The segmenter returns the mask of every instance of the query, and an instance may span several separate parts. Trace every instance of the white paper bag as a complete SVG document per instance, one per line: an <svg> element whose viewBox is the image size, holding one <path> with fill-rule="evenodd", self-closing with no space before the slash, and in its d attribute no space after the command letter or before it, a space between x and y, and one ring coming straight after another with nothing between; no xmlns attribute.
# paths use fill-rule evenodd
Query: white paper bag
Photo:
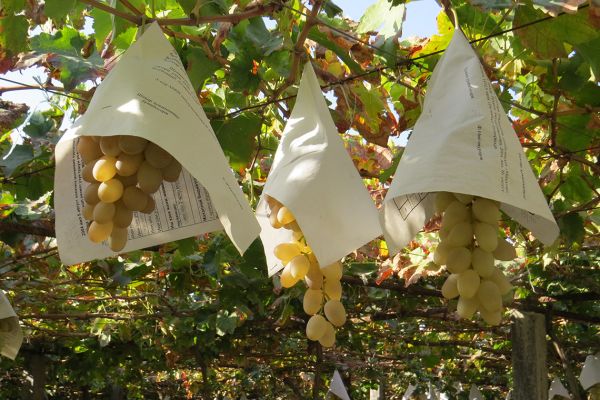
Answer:
<svg viewBox="0 0 600 400"><path fill-rule="evenodd" d="M348 394L342 379L338 371L335 369L330 385L329 391L334 394L338 397L344 400L351 400Z"/></svg>
<svg viewBox="0 0 600 400"><path fill-rule="evenodd" d="M469 400L485 400L484 396L482 394L476 385L472 385L470 389L469 396Z"/></svg>
<svg viewBox="0 0 600 400"><path fill-rule="evenodd" d="M155 22L127 51L97 89L87 111L60 140L56 148L55 203L56 217L56 232L61 259L66 265L114 255L108 246L92 243L86 236L87 225L82 215L84 182L81 178L82 162L76 151L76 137L84 135L110 136L115 135L142 136L159 145L175 157L184 167L179 180L173 183L165 183L154 196L157 206L155 211L148 216L137 212L128 232L129 239L123 252L129 251L218 230L223 227L241 254L258 235L260 229L249 205L234 176L176 52Z"/></svg>
<svg viewBox="0 0 600 400"><path fill-rule="evenodd" d="M261 226L261 238L265 251L270 276L284 267L273 255L273 249L277 244L290 240L291 232L284 229L273 229L269 223L267 214L268 210L264 196L269 195L288 207L295 216L308 244L312 249L321 266L330 265L366 243L381 235L381 229L376 208L340 138L331 116L312 66L309 63L305 65L295 105L285 128L257 209L257 217Z"/></svg>
<svg viewBox="0 0 600 400"><path fill-rule="evenodd" d="M583 388L586 390L588 389L596 384L600 383L600 355L588 355L581 372L579 379Z"/></svg>
<svg viewBox="0 0 600 400"><path fill-rule="evenodd" d="M4 293L0 289L0 355L4 356L13 360L15 359L21 346L23 339L23 334L17 316Z"/></svg>
<svg viewBox="0 0 600 400"><path fill-rule="evenodd" d="M570 395L566 388L564 386L559 378L555 378L552 382L549 390L548 397L549 400L552 400L554 396L560 396L565 398L570 399Z"/></svg>
<svg viewBox="0 0 600 400"><path fill-rule="evenodd" d="M435 68L428 85L422 113L415 126L397 169L394 179L385 199L381 217L388 246L393 254L397 252L409 242L433 214L433 196L427 193L444 191L476 195L499 201L504 212L529 230L546 245L550 245L558 237L559 229L527 160L519 141L483 69L478 57L460 30L456 30L451 42Z"/></svg>
<svg viewBox="0 0 600 400"><path fill-rule="evenodd" d="M410 383L402 397L402 400L409 400L412 395L417 388L417 386Z"/></svg>

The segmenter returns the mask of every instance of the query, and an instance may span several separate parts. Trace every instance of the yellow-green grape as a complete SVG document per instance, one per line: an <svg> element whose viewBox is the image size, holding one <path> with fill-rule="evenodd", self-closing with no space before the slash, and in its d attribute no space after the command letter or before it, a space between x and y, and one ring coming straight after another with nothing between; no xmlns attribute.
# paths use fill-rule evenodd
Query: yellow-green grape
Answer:
<svg viewBox="0 0 600 400"><path fill-rule="evenodd" d="M116 203L116 208L115 213L113 219L114 226L118 228L124 228L128 227L131 223L133 219L133 212L129 209L123 204L122 199Z"/></svg>
<svg viewBox="0 0 600 400"><path fill-rule="evenodd" d="M476 297L470 298L466 298L460 295L457 305L457 313L461 318L466 319L471 319L477 310L479 306L478 301Z"/></svg>
<svg viewBox="0 0 600 400"><path fill-rule="evenodd" d="M120 180L124 186L124 187L133 186L137 185L137 174L136 174L129 176L125 177L125 176L116 175L116 178Z"/></svg>
<svg viewBox="0 0 600 400"><path fill-rule="evenodd" d="M328 322L327 322L324 334L318 340L321 345L326 348L332 347L335 343L335 330L332 324Z"/></svg>
<svg viewBox="0 0 600 400"><path fill-rule="evenodd" d="M138 187L146 193L151 194L157 191L160 187L162 183L162 174L161 170L156 168L151 165L145 160L140 166L137 173Z"/></svg>
<svg viewBox="0 0 600 400"><path fill-rule="evenodd" d="M306 314L313 315L317 313L321 308L323 300L323 294L321 290L308 289L305 293L303 299L303 308Z"/></svg>
<svg viewBox="0 0 600 400"><path fill-rule="evenodd" d="M100 138L100 147L104 155L116 157L121 153L118 143L118 136L104 136Z"/></svg>
<svg viewBox="0 0 600 400"><path fill-rule="evenodd" d="M146 139L140 137L128 135L119 135L118 138L118 144L120 149L123 153L130 154L138 154L142 153L145 149L148 143Z"/></svg>
<svg viewBox="0 0 600 400"><path fill-rule="evenodd" d="M456 247L449 250L446 261L446 266L448 270L452 273L456 274L461 273L465 271L470 267L472 259L472 255L470 250L464 247Z"/></svg>
<svg viewBox="0 0 600 400"><path fill-rule="evenodd" d="M169 165L162 170L163 175L163 179L168 182L175 182L178 180L182 170L182 165L177 160L173 159Z"/></svg>
<svg viewBox="0 0 600 400"><path fill-rule="evenodd" d="M321 268L321 272L327 280L334 281L339 281L341 278L343 274L343 267L341 262L339 261Z"/></svg>
<svg viewBox="0 0 600 400"><path fill-rule="evenodd" d="M435 250L433 255L433 259L436 264L442 266L442 265L446 265L447 261L447 257L450 250L451 249L445 241L441 241L438 245Z"/></svg>
<svg viewBox="0 0 600 400"><path fill-rule="evenodd" d="M282 226L277 217L278 213L279 210L282 206L278 204L275 204L270 208L269 221L271 225L274 229L280 229Z"/></svg>
<svg viewBox="0 0 600 400"><path fill-rule="evenodd" d="M299 280L304 278L308 272L310 265L310 263L306 255L301 254L296 256L289 261L290 270L293 277Z"/></svg>
<svg viewBox="0 0 600 400"><path fill-rule="evenodd" d="M282 271L282 272L280 276L280 282L282 287L285 288L289 288L295 285L299 280L294 278L291 274L291 271L288 265Z"/></svg>
<svg viewBox="0 0 600 400"><path fill-rule="evenodd" d="M288 230L292 230L294 232L301 232L301 230L296 220L293 221L287 224L283 225L283 229L284 228Z"/></svg>
<svg viewBox="0 0 600 400"><path fill-rule="evenodd" d="M512 290L512 285L503 272L499 269L495 267L494 271L489 278L492 281L498 286L501 295L503 296Z"/></svg>
<svg viewBox="0 0 600 400"><path fill-rule="evenodd" d="M480 248L484 250L489 252L493 252L496 248L498 243L497 228L489 224L483 222L475 223L474 230L475 237Z"/></svg>
<svg viewBox="0 0 600 400"><path fill-rule="evenodd" d="M95 205L93 213L93 220L100 224L104 224L109 222L113 220L116 208L114 203L106 203L101 201Z"/></svg>
<svg viewBox="0 0 600 400"><path fill-rule="evenodd" d="M444 212L448 205L452 203L455 199L452 193L446 192L439 192L435 194L434 204L435 208L435 212L440 214Z"/></svg>
<svg viewBox="0 0 600 400"><path fill-rule="evenodd" d="M479 311L482 318L485 322L492 326L500 325L502 317L502 313L501 309L492 311L488 311L484 309L480 309Z"/></svg>
<svg viewBox="0 0 600 400"><path fill-rule="evenodd" d="M497 222L500 218L500 211L498 205L495 201L489 199L483 198L477 198L473 203L472 209L474 217L479 221L488 223L493 225L498 223Z"/></svg>
<svg viewBox="0 0 600 400"><path fill-rule="evenodd" d="M116 158L109 156L102 156L94 163L93 170L93 175L94 179L100 182L104 182L109 180L113 178L117 173L116 166Z"/></svg>
<svg viewBox="0 0 600 400"><path fill-rule="evenodd" d="M471 222L459 222L452 227L448 236L445 240L451 247L465 246L469 245L473 240L473 228Z"/></svg>
<svg viewBox="0 0 600 400"><path fill-rule="evenodd" d="M154 199L149 195L147 195L147 201L146 206L145 208L141 210L141 212L146 214L150 214L154 211L156 207L156 203Z"/></svg>
<svg viewBox="0 0 600 400"><path fill-rule="evenodd" d="M339 300L341 299L342 289L341 282L338 280L334 280L326 279L323 285L323 290L326 296L330 299Z"/></svg>
<svg viewBox="0 0 600 400"><path fill-rule="evenodd" d="M122 197L123 204L132 211L140 211L144 210L147 205L148 200L149 196L145 192L138 188L134 186L128 186L124 191Z"/></svg>
<svg viewBox="0 0 600 400"><path fill-rule="evenodd" d="M500 291L498 287L493 281L487 280L482 280L477 293L477 297L480 304L486 311L494 311L502 309L502 297Z"/></svg>
<svg viewBox="0 0 600 400"><path fill-rule="evenodd" d="M277 219L278 221L282 226L290 223L294 221L295 221L295 217L292 213L287 207L284 206L280 208L279 209L277 213Z"/></svg>
<svg viewBox="0 0 600 400"><path fill-rule="evenodd" d="M474 196L472 195L458 193L454 193L454 196L457 200L466 205L472 202Z"/></svg>
<svg viewBox="0 0 600 400"><path fill-rule="evenodd" d="M112 251L117 252L121 251L125 246L127 242L128 237L127 236L127 228L118 228L114 227L112 231L109 241L109 245Z"/></svg>
<svg viewBox="0 0 600 400"><path fill-rule="evenodd" d="M306 335L308 339L315 341L319 340L325 333L327 329L327 325L328 323L323 316L316 314L311 317L307 323L306 328Z"/></svg>
<svg viewBox="0 0 600 400"><path fill-rule="evenodd" d="M112 179L101 183L98 188L98 196L100 200L107 203L111 203L115 202L121 198L124 190L123 185L118 179Z"/></svg>
<svg viewBox="0 0 600 400"><path fill-rule="evenodd" d="M478 274L472 269L468 269L458 275L457 280L457 287L460 297L471 298L475 296L479 288L480 284L480 278Z"/></svg>
<svg viewBox="0 0 600 400"><path fill-rule="evenodd" d="M82 179L87 182L92 183L97 182L94 177L93 174L93 170L95 163L96 159L84 165L83 169L82 167L81 173Z"/></svg>
<svg viewBox="0 0 600 400"><path fill-rule="evenodd" d="M325 303L324 308L324 313L328 321L332 323L335 326L339 327L343 325L346 321L346 312L344 307L342 303L338 300L330 299Z"/></svg>
<svg viewBox="0 0 600 400"><path fill-rule="evenodd" d="M287 265L291 259L301 254L300 249L296 243L280 243L273 250L275 257L282 261L283 265Z"/></svg>
<svg viewBox="0 0 600 400"><path fill-rule="evenodd" d="M154 143L149 142L144 151L144 155L147 162L154 167L158 169L162 169L166 167L173 161L173 157L165 150L159 146Z"/></svg>
<svg viewBox="0 0 600 400"><path fill-rule="evenodd" d="M88 232L88 237L91 241L95 243L99 243L109 238L110 235L113 228L113 223L109 222L105 224L100 224L94 221L93 220L89 227Z"/></svg>
<svg viewBox="0 0 600 400"><path fill-rule="evenodd" d="M118 157L115 165L117 172L121 176L132 176L136 174L140 166L143 161L143 155L141 154L132 155L124 153L121 153Z"/></svg>
<svg viewBox="0 0 600 400"><path fill-rule="evenodd" d="M321 289L323 284L323 275L318 264L311 262L308 272L304 278L307 285L310 289Z"/></svg>
<svg viewBox="0 0 600 400"><path fill-rule="evenodd" d="M93 214L95 206L95 205L87 203L86 203L83 208L82 210L82 214L85 220L89 221L93 220Z"/></svg>
<svg viewBox="0 0 600 400"><path fill-rule="evenodd" d="M100 202L100 198L98 196L98 191L100 184L98 183L93 183L88 185L84 191L84 198L85 202L89 204L94 205Z"/></svg>
<svg viewBox="0 0 600 400"><path fill-rule="evenodd" d="M457 282L458 274L450 274L447 278L442 287L441 292L444 298L449 299L456 298L459 294L457 286Z"/></svg>
<svg viewBox="0 0 600 400"><path fill-rule="evenodd" d="M503 239L499 239L497 246L493 253L494 258L503 261L510 261L517 257L516 249L510 243Z"/></svg>
<svg viewBox="0 0 600 400"><path fill-rule="evenodd" d="M472 260L471 262L474 270L483 278L487 278L493 273L494 269L494 258L492 253L486 251L478 247L475 247L472 253Z"/></svg>
<svg viewBox="0 0 600 400"><path fill-rule="evenodd" d="M447 207L442 218L442 227L449 229L455 225L460 222L467 221L469 218L469 209L462 203L458 201L454 201Z"/></svg>
<svg viewBox="0 0 600 400"><path fill-rule="evenodd" d="M448 236L450 232L450 229L446 227L440 227L438 234L440 239L443 240L447 239Z"/></svg>
<svg viewBox="0 0 600 400"><path fill-rule="evenodd" d="M102 154L101 150L98 144L91 137L87 136L82 136L78 138L77 146L77 150L83 160L84 164L88 164L94 160L100 158Z"/></svg>

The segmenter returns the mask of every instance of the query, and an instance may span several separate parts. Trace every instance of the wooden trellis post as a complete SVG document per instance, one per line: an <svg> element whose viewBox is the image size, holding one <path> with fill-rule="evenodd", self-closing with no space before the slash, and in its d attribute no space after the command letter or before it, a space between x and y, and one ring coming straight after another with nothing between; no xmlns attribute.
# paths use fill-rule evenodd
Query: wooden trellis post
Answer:
<svg viewBox="0 0 600 400"><path fill-rule="evenodd" d="M512 363L514 386L512 400L547 400L548 392L547 357L547 347L545 323L544 315L530 312L517 312L511 329L512 343Z"/></svg>

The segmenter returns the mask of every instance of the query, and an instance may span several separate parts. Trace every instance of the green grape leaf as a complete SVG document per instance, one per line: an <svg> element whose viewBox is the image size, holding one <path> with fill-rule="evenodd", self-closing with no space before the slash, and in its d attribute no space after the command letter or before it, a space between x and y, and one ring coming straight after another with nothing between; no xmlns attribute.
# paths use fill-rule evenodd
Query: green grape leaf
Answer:
<svg viewBox="0 0 600 400"><path fill-rule="evenodd" d="M0 166L3 167L5 176L10 176L22 165L29 162L34 158L33 147L28 144L23 145L16 145L8 155L4 155L0 161Z"/></svg>
<svg viewBox="0 0 600 400"><path fill-rule="evenodd" d="M245 113L234 118L221 121L212 121L212 126L224 152L229 157L230 163L234 169L238 170L247 166L252 159L255 151L255 138L260 132L262 120L255 114Z"/></svg>
<svg viewBox="0 0 600 400"><path fill-rule="evenodd" d="M585 234L583 218L577 213L571 213L559 219L558 223L562 234L570 243L581 243L583 240Z"/></svg>
<svg viewBox="0 0 600 400"><path fill-rule="evenodd" d="M91 15L93 19L93 25L94 35L96 46L97 51L101 51L104 45L107 36L111 33L112 29L112 22L110 14L101 10L95 8L91 11Z"/></svg>
<svg viewBox="0 0 600 400"><path fill-rule="evenodd" d="M29 24L25 16L19 15L15 16L11 14L0 19L0 46L10 52L15 54L28 50L27 41Z"/></svg>
<svg viewBox="0 0 600 400"><path fill-rule="evenodd" d="M203 50L197 47L189 47L186 52L187 66L186 70L194 88L197 91L203 87L204 83L214 72L220 68L220 64L208 58Z"/></svg>
<svg viewBox="0 0 600 400"><path fill-rule="evenodd" d="M392 5L386 0L378 0L377 2L369 7L361 18L356 31L362 34L373 31L379 30L378 34L382 36L386 39L402 33L402 26L405 16L405 5Z"/></svg>
<svg viewBox="0 0 600 400"><path fill-rule="evenodd" d="M56 21L60 21L64 19L75 6L77 4L77 0L46 0L44 7L44 13L50 18Z"/></svg>
<svg viewBox="0 0 600 400"><path fill-rule="evenodd" d="M54 127L54 122L51 118L46 118L44 114L36 110L30 117L27 124L23 129L23 130L28 136L37 138L42 137Z"/></svg>

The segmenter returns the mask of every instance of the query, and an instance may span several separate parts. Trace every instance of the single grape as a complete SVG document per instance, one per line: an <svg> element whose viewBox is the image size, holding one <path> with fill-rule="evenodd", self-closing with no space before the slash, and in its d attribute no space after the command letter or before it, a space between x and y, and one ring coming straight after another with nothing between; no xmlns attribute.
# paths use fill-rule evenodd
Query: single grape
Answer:
<svg viewBox="0 0 600 400"><path fill-rule="evenodd" d="M118 228L127 228L131 224L133 217L133 212L126 207L120 199L116 204L115 213L113 219L114 226Z"/></svg>
<svg viewBox="0 0 600 400"><path fill-rule="evenodd" d="M465 246L469 245L473 240L473 228L471 222L459 222L452 227L448 236L445 240L451 247Z"/></svg>
<svg viewBox="0 0 600 400"><path fill-rule="evenodd" d="M93 213L93 220L100 224L105 224L112 221L115 213L116 208L114 203L106 203L101 201L95 205Z"/></svg>
<svg viewBox="0 0 600 400"><path fill-rule="evenodd" d="M516 249L510 243L503 239L499 239L496 248L493 252L493 257L501 261L511 261L517 257Z"/></svg>
<svg viewBox="0 0 600 400"><path fill-rule="evenodd" d="M125 246L127 242L128 237L127 236L127 228L113 228L109 241L109 245L112 251L117 252L121 251Z"/></svg>
<svg viewBox="0 0 600 400"><path fill-rule="evenodd" d="M464 272L470 267L472 259L471 251L464 247L458 247L456 248L452 248L449 250L446 262L447 269L452 273L458 274Z"/></svg>
<svg viewBox="0 0 600 400"><path fill-rule="evenodd" d="M323 290L326 296L330 299L339 300L341 299L342 290L341 281L337 280L326 279L323 285Z"/></svg>
<svg viewBox="0 0 600 400"><path fill-rule="evenodd" d="M480 285L480 277L473 269L469 269L457 275L457 288L459 292L461 298L470 298L474 297L478 290Z"/></svg>
<svg viewBox="0 0 600 400"><path fill-rule="evenodd" d="M126 135L120 135L119 138L118 143L120 150L124 153L132 155L142 153L145 149L148 143L146 139L136 136Z"/></svg>
<svg viewBox="0 0 600 400"><path fill-rule="evenodd" d="M168 182L175 182L178 180L182 170L182 165L175 159L173 159L169 165L163 169L162 170L163 175L163 179Z"/></svg>
<svg viewBox="0 0 600 400"><path fill-rule="evenodd" d="M484 309L480 309L479 311L482 318L485 322L492 326L500 325L502 317L502 313L501 309L493 311L488 311Z"/></svg>
<svg viewBox="0 0 600 400"><path fill-rule="evenodd" d="M321 272L327 280L339 281L341 278L343 274L343 267L342 262L338 261L334 263L321 268Z"/></svg>
<svg viewBox="0 0 600 400"><path fill-rule="evenodd" d="M88 164L94 160L99 158L103 155L98 143L93 140L91 136L80 136L77 143L77 150L83 160L84 164Z"/></svg>
<svg viewBox="0 0 600 400"><path fill-rule="evenodd" d="M324 313L328 321L334 325L339 327L343 325L346 321L346 312L344 307L342 303L338 300L330 299L325 304L324 309Z"/></svg>
<svg viewBox="0 0 600 400"><path fill-rule="evenodd" d="M475 223L474 230L475 237L480 248L484 250L489 252L493 252L496 248L498 244L497 228L489 224L481 222L477 222L479 223Z"/></svg>
<svg viewBox="0 0 600 400"><path fill-rule="evenodd" d="M140 166L143 161L143 154L137 154L133 155L122 153L118 157L115 166L118 174L123 177L132 176L136 174Z"/></svg>
<svg viewBox="0 0 600 400"><path fill-rule="evenodd" d="M506 295L506 294L512 290L512 285L503 272L499 268L495 268L489 279L495 283L498 287L502 296Z"/></svg>
<svg viewBox="0 0 600 400"><path fill-rule="evenodd" d="M500 218L500 211L498 205L495 201L489 199L483 198L478 198L473 202L473 206L472 208L473 214L477 220L493 225L497 224L497 223Z"/></svg>
<svg viewBox="0 0 600 400"><path fill-rule="evenodd" d="M84 198L85 202L89 204L94 205L100 202L100 198L98 196L98 191L100 184L98 183L92 183L87 186L84 191Z"/></svg>
<svg viewBox="0 0 600 400"><path fill-rule="evenodd" d="M98 188L98 196L101 201L108 203L113 203L121 198L124 190L123 185L118 179L112 179L101 183Z"/></svg>
<svg viewBox="0 0 600 400"><path fill-rule="evenodd" d="M280 276L280 282L282 287L285 288L289 288L295 285L299 280L295 279L291 274L291 271L288 265L282 271L282 272Z"/></svg>
<svg viewBox="0 0 600 400"><path fill-rule="evenodd" d="M459 222L468 221L470 212L468 208L462 203L458 201L453 201L455 202L450 203L446 209L442 218L442 227L449 229L451 228Z"/></svg>
<svg viewBox="0 0 600 400"><path fill-rule="evenodd" d="M475 247L472 253L472 265L475 271L483 278L487 278L493 273L494 269L494 258L492 253L486 251L478 247Z"/></svg>
<svg viewBox="0 0 600 400"><path fill-rule="evenodd" d="M492 281L488 280L482 280L477 293L477 297L480 304L486 311L494 311L502 309L502 298L499 287Z"/></svg>
<svg viewBox="0 0 600 400"><path fill-rule="evenodd" d="M130 186L124 189L122 199L123 203L129 210L134 211L142 211L147 205L149 196L144 192L140 189L134 186Z"/></svg>
<svg viewBox="0 0 600 400"><path fill-rule="evenodd" d="M118 136L104 136L100 138L100 147L104 155L116 157L121 153L118 143Z"/></svg>
<svg viewBox="0 0 600 400"><path fill-rule="evenodd" d="M316 290L308 289L305 293L303 299L303 308L306 314L313 315L317 313L321 308L323 300L323 292L320 290Z"/></svg>
<svg viewBox="0 0 600 400"><path fill-rule="evenodd" d="M162 183L162 174L161 170L156 168L151 165L146 161L144 161L139 168L137 173L138 185L141 190L148 194L151 194L157 191L160 187Z"/></svg>
<svg viewBox="0 0 600 400"><path fill-rule="evenodd" d="M434 205L435 203L435 209L436 213L442 214L448 206L448 205L452 203L455 199L452 193L446 192L438 192L435 196Z"/></svg>
<svg viewBox="0 0 600 400"><path fill-rule="evenodd" d="M93 220L89 227L88 232L88 237L91 241L95 243L99 243L107 239L108 239L113 228L112 222L104 224L100 224L94 221Z"/></svg>
<svg viewBox="0 0 600 400"><path fill-rule="evenodd" d="M280 260L281 260L284 265L288 264L289 261L300 254L300 249L296 243L281 243L275 247L273 251L275 256Z"/></svg>
<svg viewBox="0 0 600 400"><path fill-rule="evenodd" d="M151 214L156 208L156 203L152 196L148 195L147 196L147 201L146 206L141 212L145 214Z"/></svg>
<svg viewBox="0 0 600 400"><path fill-rule="evenodd" d="M93 170L96 160L93 160L88 163L83 167L81 171L81 175L83 180L90 183L94 183L97 182L94 177L93 172Z"/></svg>
<svg viewBox="0 0 600 400"><path fill-rule="evenodd" d="M476 297L466 298L460 295L457 305L457 313L461 318L466 319L471 319L477 310L479 306L478 301Z"/></svg>
<svg viewBox="0 0 600 400"><path fill-rule="evenodd" d="M327 325L328 323L322 315L314 314L309 320L306 326L306 335L308 339L315 341L319 340L325 333L327 329Z"/></svg>
<svg viewBox="0 0 600 400"><path fill-rule="evenodd" d="M438 265L443 266L441 265L446 265L447 261L448 254L451 249L445 241L441 241L438 245L434 251L433 258L434 262Z"/></svg>
<svg viewBox="0 0 600 400"><path fill-rule="evenodd" d="M323 335L318 339L318 340L321 345L322 346L326 348L332 347L335 343L335 330L332 324L328 322L326 322L326 326L325 326Z"/></svg>
<svg viewBox="0 0 600 400"><path fill-rule="evenodd" d="M160 169L167 167L173 160L173 157L165 150L159 146L155 144L150 142L146 147L144 151L145 160L151 165L155 168Z"/></svg>
<svg viewBox="0 0 600 400"><path fill-rule="evenodd" d="M292 212L286 207L284 206L278 209L277 218L278 221L282 226L290 223L296 220Z"/></svg>
<svg viewBox="0 0 600 400"><path fill-rule="evenodd" d="M301 254L292 258L289 262L291 273L294 278L299 280L304 278L308 272L310 265L310 263L306 255Z"/></svg>
<svg viewBox="0 0 600 400"><path fill-rule="evenodd" d="M470 204L472 201L474 196L472 195L458 193L454 193L455 198L462 203L466 205Z"/></svg>
<svg viewBox="0 0 600 400"><path fill-rule="evenodd" d="M304 278L306 283L309 288L314 289L321 289L323 284L323 275L318 265L318 264L310 262L310 267L308 272Z"/></svg>
<svg viewBox="0 0 600 400"><path fill-rule="evenodd" d="M457 285L457 281L458 275L456 274L450 274L447 278L443 285L441 290L443 297L447 299L451 299L455 298L459 296Z"/></svg>
<svg viewBox="0 0 600 400"><path fill-rule="evenodd" d="M83 208L82 210L82 214L85 220L89 221L93 220L93 213L95 205L87 203L86 203Z"/></svg>
<svg viewBox="0 0 600 400"><path fill-rule="evenodd" d="M101 156L95 163L93 169L93 175L94 179L100 182L104 182L109 180L113 178L117 173L116 166L116 158L109 156Z"/></svg>

